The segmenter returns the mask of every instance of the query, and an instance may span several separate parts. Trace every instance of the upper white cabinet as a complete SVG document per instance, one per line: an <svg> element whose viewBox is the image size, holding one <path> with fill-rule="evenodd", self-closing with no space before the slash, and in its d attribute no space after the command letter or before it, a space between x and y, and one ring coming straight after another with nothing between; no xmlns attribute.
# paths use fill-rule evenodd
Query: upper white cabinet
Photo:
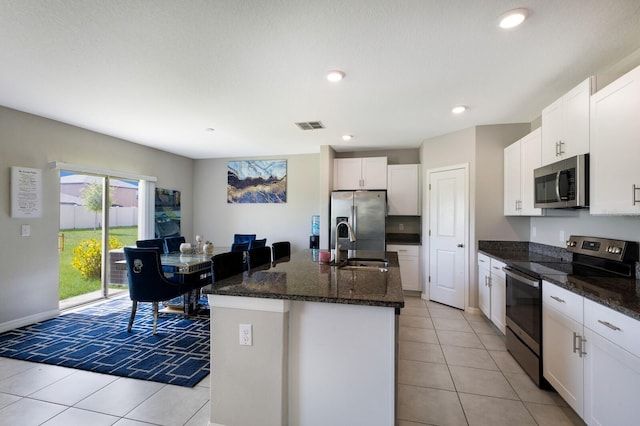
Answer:
<svg viewBox="0 0 640 426"><path fill-rule="evenodd" d="M413 216L420 215L419 190L420 173L419 175L420 166L417 164L407 164L403 165L389 165L387 168L387 183L388 215L404 215Z"/></svg>
<svg viewBox="0 0 640 426"><path fill-rule="evenodd" d="M533 170L541 165L541 129L539 128L504 149L504 215L542 216L542 209L534 208L534 187Z"/></svg>
<svg viewBox="0 0 640 426"><path fill-rule="evenodd" d="M640 68L639 66L594 94L591 99L592 116L591 121L590 190L590 214L623 214L640 215L640 142L638 138L640 134Z"/></svg>
<svg viewBox="0 0 640 426"><path fill-rule="evenodd" d="M590 77L542 111L542 165L547 165L566 158L589 152L589 144L590 98L595 80Z"/></svg>
<svg viewBox="0 0 640 426"><path fill-rule="evenodd" d="M387 189L387 157L367 157L363 158L342 158L334 159L334 190L354 190L363 189L378 190Z"/></svg>

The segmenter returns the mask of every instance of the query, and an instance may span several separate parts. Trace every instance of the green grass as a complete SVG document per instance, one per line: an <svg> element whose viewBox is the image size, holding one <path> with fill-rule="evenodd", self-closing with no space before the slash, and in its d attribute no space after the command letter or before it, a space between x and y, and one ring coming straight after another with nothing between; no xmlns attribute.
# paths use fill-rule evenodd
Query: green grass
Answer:
<svg viewBox="0 0 640 426"><path fill-rule="evenodd" d="M102 229L82 229L80 230L63 230L59 231L64 235L64 250L59 253L60 270L59 281L59 299L62 300L75 296L99 290L101 289L100 279L86 279L72 266L73 251L83 240L94 238L98 240L102 238ZM137 227L121 227L117 228L110 228L110 236L118 239L122 245L134 245L137 238Z"/></svg>

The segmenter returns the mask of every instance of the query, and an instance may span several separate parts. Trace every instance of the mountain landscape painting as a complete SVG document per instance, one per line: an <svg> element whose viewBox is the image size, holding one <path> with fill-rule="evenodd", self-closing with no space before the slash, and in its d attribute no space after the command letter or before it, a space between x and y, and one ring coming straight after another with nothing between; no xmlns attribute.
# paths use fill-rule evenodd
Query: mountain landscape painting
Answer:
<svg viewBox="0 0 640 426"><path fill-rule="evenodd" d="M286 203L286 195L287 165L286 160L256 160L254 161L228 161L228 170L227 203Z"/></svg>

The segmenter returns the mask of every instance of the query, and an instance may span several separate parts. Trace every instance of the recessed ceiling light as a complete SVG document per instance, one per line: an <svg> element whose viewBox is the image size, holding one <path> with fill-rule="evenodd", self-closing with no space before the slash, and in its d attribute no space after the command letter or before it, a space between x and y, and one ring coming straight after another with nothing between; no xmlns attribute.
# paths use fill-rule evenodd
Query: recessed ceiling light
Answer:
<svg viewBox="0 0 640 426"><path fill-rule="evenodd" d="M460 114L466 111L467 107L462 105L457 105L459 106L454 106L452 109L452 113L456 114Z"/></svg>
<svg viewBox="0 0 640 426"><path fill-rule="evenodd" d="M347 135L343 135L342 138L344 141L348 141L352 139L354 137L351 135L345 134Z"/></svg>
<svg viewBox="0 0 640 426"><path fill-rule="evenodd" d="M331 82L338 82L345 78L345 74L343 71L337 70L332 70L327 73L327 79Z"/></svg>
<svg viewBox="0 0 640 426"><path fill-rule="evenodd" d="M528 10L523 8L519 8L507 12L500 16L499 21L499 27L504 29L508 29L513 28L523 23L528 15Z"/></svg>

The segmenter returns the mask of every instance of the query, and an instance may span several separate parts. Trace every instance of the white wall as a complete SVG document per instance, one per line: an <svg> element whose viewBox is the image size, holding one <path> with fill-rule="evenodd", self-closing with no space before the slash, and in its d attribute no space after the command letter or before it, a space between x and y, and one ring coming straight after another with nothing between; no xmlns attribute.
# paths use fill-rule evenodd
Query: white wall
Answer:
<svg viewBox="0 0 640 426"><path fill-rule="evenodd" d="M591 216L588 209L582 209L577 212L577 216L571 217L539 217L531 218L531 241L558 247L566 247L565 242L571 235L582 235L609 238L640 242L640 216Z"/></svg>
<svg viewBox="0 0 640 426"><path fill-rule="evenodd" d="M320 154L315 154L274 157L196 160L194 170L194 232L199 234L206 240L211 240L215 246L231 246L234 233L255 233L258 238L267 238L267 245L277 241L291 241L293 250L308 249L311 232L311 216L320 214ZM231 160L250 160L252 159L287 159L287 202L282 204L268 203L244 204L227 204L227 163Z"/></svg>
<svg viewBox="0 0 640 426"><path fill-rule="evenodd" d="M428 237L429 221L427 175L428 170L459 164L469 164L469 238L468 251L469 267L467 304L471 307L477 307L477 284L475 264L477 241L483 239L528 240L529 236L529 220L521 218L511 220L503 215L503 149L528 133L531 127L528 123L480 126L466 129L424 141L421 148L421 160L423 175L423 240L423 253L422 257L423 283L428 286L426 278L429 274L429 241Z"/></svg>
<svg viewBox="0 0 640 426"><path fill-rule="evenodd" d="M0 214L0 233L3 247L0 259L0 331L57 315L58 311L58 278L59 274L57 242L60 220L58 171L48 169L46 164L55 161L158 177L157 186L181 190L183 206L182 215L184 232L192 234L192 205L193 199L192 160L44 118L0 107ZM43 214L41 218L27 219L15 219L10 217L10 166L30 167L43 170ZM31 237L20 237L21 224L31 225Z"/></svg>

